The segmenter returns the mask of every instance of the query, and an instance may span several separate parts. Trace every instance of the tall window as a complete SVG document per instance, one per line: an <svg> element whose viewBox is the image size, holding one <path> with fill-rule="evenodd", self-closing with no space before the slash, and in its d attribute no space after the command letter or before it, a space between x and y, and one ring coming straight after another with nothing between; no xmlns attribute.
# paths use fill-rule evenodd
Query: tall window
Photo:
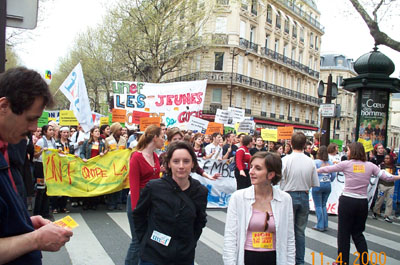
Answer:
<svg viewBox="0 0 400 265"><path fill-rule="evenodd" d="M267 66L264 66L263 69L263 81L266 82L267 80Z"/></svg>
<svg viewBox="0 0 400 265"><path fill-rule="evenodd" d="M281 28L281 14L278 10L278 12L276 16L276 26L277 28Z"/></svg>
<svg viewBox="0 0 400 265"><path fill-rule="evenodd" d="M271 35L266 34L265 43L265 48L269 48L270 36Z"/></svg>
<svg viewBox="0 0 400 265"><path fill-rule="evenodd" d="M222 101L222 89L220 88L213 88L212 95L212 103L221 103Z"/></svg>
<svg viewBox="0 0 400 265"><path fill-rule="evenodd" d="M252 102L252 97L251 93L247 93L246 98L246 109L251 109L252 105L251 100Z"/></svg>
<svg viewBox="0 0 400 265"><path fill-rule="evenodd" d="M267 9L267 16L266 20L267 18L267 23L271 24L272 22L272 9L271 5L268 4Z"/></svg>
<svg viewBox="0 0 400 265"><path fill-rule="evenodd" d="M301 50L299 53L298 62L302 64L303 57L303 53Z"/></svg>
<svg viewBox="0 0 400 265"><path fill-rule="evenodd" d="M264 95L261 100L261 110L262 112L266 112L266 105L267 105L266 101L266 97Z"/></svg>
<svg viewBox="0 0 400 265"><path fill-rule="evenodd" d="M242 102L242 91L240 90L238 91L236 91L235 96L235 103L236 107L237 107L241 108Z"/></svg>
<svg viewBox="0 0 400 265"><path fill-rule="evenodd" d="M279 52L279 40L275 40L274 50L275 52Z"/></svg>
<svg viewBox="0 0 400 265"><path fill-rule="evenodd" d="M240 38L241 38L245 39L246 37L246 22L241 20L240 23Z"/></svg>
<svg viewBox="0 0 400 265"><path fill-rule="evenodd" d="M276 103L275 98L271 98L271 113L275 114L276 112L275 111L276 107Z"/></svg>
<svg viewBox="0 0 400 265"><path fill-rule="evenodd" d="M298 78L297 81L297 91L300 92L301 90L301 78Z"/></svg>
<svg viewBox="0 0 400 265"><path fill-rule="evenodd" d="M315 49L318 50L319 45L318 36L315 36Z"/></svg>
<svg viewBox="0 0 400 265"><path fill-rule="evenodd" d="M227 31L227 17L217 17L216 20L216 24L215 33L224 33L224 35Z"/></svg>
<svg viewBox="0 0 400 265"><path fill-rule="evenodd" d="M310 113L308 112L310 111L308 107L306 107L305 112L305 120L310 120L309 117Z"/></svg>
<svg viewBox="0 0 400 265"><path fill-rule="evenodd" d="M300 30L300 41L303 42L304 42L304 30L302 27Z"/></svg>
<svg viewBox="0 0 400 265"><path fill-rule="evenodd" d="M201 56L202 55L198 54L196 56L196 71L200 71L201 63Z"/></svg>
<svg viewBox="0 0 400 265"><path fill-rule="evenodd" d="M221 71L223 70L223 65L224 53L222 52L215 52L215 61L214 70Z"/></svg>
<svg viewBox="0 0 400 265"><path fill-rule="evenodd" d="M237 70L238 74L243 74L244 64L243 65L244 59L245 58L241 55L239 55L238 58L238 68Z"/></svg>
<svg viewBox="0 0 400 265"><path fill-rule="evenodd" d="M289 46L286 42L284 45L283 51L283 55L287 57L288 53Z"/></svg>
<svg viewBox="0 0 400 265"><path fill-rule="evenodd" d="M252 68L253 61L249 60L248 60L247 75L247 76L251 77L252 75L252 70L253 66Z"/></svg>
<svg viewBox="0 0 400 265"><path fill-rule="evenodd" d="M337 86L341 86L342 80L343 82L343 76L339 75L336 77L336 82Z"/></svg>
<svg viewBox="0 0 400 265"><path fill-rule="evenodd" d="M284 115L284 102L285 101L281 100L280 105L280 115Z"/></svg>
<svg viewBox="0 0 400 265"><path fill-rule="evenodd" d="M276 84L275 85L277 84L276 76L277 78L277 71L275 68L273 71L272 80L272 84Z"/></svg>
<svg viewBox="0 0 400 265"><path fill-rule="evenodd" d="M296 104L295 113L295 118L299 118L300 114L300 109L299 104Z"/></svg>
<svg viewBox="0 0 400 265"><path fill-rule="evenodd" d="M294 24L292 27L292 37L297 38L297 24Z"/></svg>
<svg viewBox="0 0 400 265"><path fill-rule="evenodd" d="M250 32L250 42L254 43L255 41L255 31L256 27L252 26L251 25Z"/></svg>
<svg viewBox="0 0 400 265"><path fill-rule="evenodd" d="M292 48L291 57L292 60L295 60L295 56L296 50L295 48Z"/></svg>
<svg viewBox="0 0 400 265"><path fill-rule="evenodd" d="M286 33L289 33L289 22L287 18L286 17L285 15L284 17L284 29Z"/></svg>
<svg viewBox="0 0 400 265"><path fill-rule="evenodd" d="M310 48L313 48L314 46L314 33L311 32L310 35Z"/></svg>

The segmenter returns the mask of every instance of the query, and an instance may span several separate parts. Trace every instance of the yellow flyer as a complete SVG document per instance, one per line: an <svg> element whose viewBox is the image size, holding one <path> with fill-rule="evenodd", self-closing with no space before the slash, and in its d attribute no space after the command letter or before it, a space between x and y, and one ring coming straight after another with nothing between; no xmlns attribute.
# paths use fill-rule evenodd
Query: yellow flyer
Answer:
<svg viewBox="0 0 400 265"><path fill-rule="evenodd" d="M56 221L54 221L54 225L55 224L62 227L67 227L71 229L72 229L80 225L70 216L68 215L63 218Z"/></svg>
<svg viewBox="0 0 400 265"><path fill-rule="evenodd" d="M272 249L273 247L273 235L272 233L264 232L252 232L252 238L253 248L261 248Z"/></svg>

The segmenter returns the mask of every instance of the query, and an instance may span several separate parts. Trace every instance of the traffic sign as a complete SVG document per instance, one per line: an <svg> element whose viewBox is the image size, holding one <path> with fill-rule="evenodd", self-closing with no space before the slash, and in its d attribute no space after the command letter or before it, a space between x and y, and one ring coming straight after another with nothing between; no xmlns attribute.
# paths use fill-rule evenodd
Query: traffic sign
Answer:
<svg viewBox="0 0 400 265"><path fill-rule="evenodd" d="M320 106L321 112L321 116L324 117L332 118L335 117L335 104L331 103L333 104L321 104Z"/></svg>

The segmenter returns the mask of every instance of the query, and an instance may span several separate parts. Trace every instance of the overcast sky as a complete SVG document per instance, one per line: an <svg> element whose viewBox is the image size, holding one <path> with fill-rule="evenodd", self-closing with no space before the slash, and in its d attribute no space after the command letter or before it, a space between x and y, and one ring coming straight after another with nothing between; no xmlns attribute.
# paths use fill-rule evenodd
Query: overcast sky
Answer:
<svg viewBox="0 0 400 265"><path fill-rule="evenodd" d="M24 64L28 67L35 69L44 74L45 70L55 71L57 66L57 62L59 58L65 56L73 43L74 39L79 32L85 31L88 26L94 26L100 23L107 9L104 6L105 0L55 0L46 7L46 17L38 28L33 31L34 35L33 39L25 41L23 45L19 45L17 51ZM372 50L374 42L370 35L367 27L347 0L317 0L318 9L321 13L320 23L325 27L325 33L322 38L321 54L328 53L336 53L343 54L355 60L364 54ZM392 76L399 77L400 69L400 53L385 47L380 47L379 50L391 58L396 66L395 72ZM400 36L395 34L395 25L400 25L400 16L398 15L390 18L383 29L393 36Z"/></svg>

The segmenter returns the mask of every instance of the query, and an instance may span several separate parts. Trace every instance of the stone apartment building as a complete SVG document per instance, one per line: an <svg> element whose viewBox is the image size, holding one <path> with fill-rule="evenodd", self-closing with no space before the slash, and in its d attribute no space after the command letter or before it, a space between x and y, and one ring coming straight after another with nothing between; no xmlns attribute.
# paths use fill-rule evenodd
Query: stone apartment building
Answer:
<svg viewBox="0 0 400 265"><path fill-rule="evenodd" d="M320 55L321 37L325 30L319 22L320 14L314 1L308 0L301 1L277 0L272 1L260 0L235 0L211 0L203 2L206 9L208 5L212 8L210 17L200 31L199 36L207 45L194 51L187 59L178 72L167 75L163 81L170 82L175 81L208 80L203 113L203 118L213 121L216 109L226 109L230 106L245 109L246 116L253 116L258 128L276 128L276 126L292 126L311 135L317 130L319 105L320 101L317 96L317 88L320 75Z"/></svg>

